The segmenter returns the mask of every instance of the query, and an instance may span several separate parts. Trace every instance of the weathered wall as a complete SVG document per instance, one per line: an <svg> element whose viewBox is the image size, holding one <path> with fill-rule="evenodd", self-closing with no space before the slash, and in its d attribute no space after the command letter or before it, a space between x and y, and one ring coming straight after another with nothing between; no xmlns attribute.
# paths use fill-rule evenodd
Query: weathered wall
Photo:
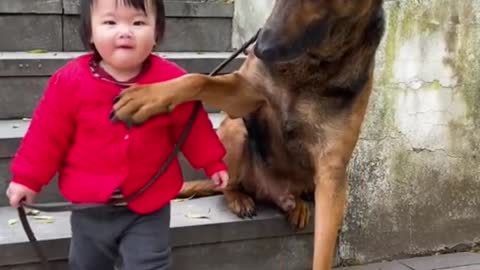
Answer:
<svg viewBox="0 0 480 270"><path fill-rule="evenodd" d="M262 0L258 1L252 0L236 0L234 6L234 15L232 28L232 47L237 48L241 47L242 43L248 40L257 30L264 22L268 16L269 12L273 6L274 1Z"/></svg>
<svg viewBox="0 0 480 270"><path fill-rule="evenodd" d="M480 38L480 1L470 0L385 0L388 24L386 34L377 55L376 80L368 114L353 158L350 164L350 182L349 209L346 216L341 237L340 252L342 259L354 262L362 262L441 250L460 244L467 244L480 241L480 156ZM242 15L251 18L252 13L241 13L264 1L244 0L236 2L236 15L234 25L243 23ZM258 26L242 25L242 31L235 32L234 43L251 35ZM269 8L257 6L257 13L264 12L257 22L262 23Z"/></svg>

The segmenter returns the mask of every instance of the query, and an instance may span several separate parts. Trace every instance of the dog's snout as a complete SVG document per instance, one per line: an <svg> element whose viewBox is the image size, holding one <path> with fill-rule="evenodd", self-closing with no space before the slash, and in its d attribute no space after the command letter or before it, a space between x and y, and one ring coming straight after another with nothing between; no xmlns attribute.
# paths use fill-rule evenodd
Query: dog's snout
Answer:
<svg viewBox="0 0 480 270"><path fill-rule="evenodd" d="M279 57L279 50L278 48L279 42L275 40L275 36L273 32L271 30L267 29L263 29L260 33L257 41L254 48L254 54L259 58L266 61L273 60Z"/></svg>
<svg viewBox="0 0 480 270"><path fill-rule="evenodd" d="M262 46L261 44L257 44L254 49L255 56L263 60L267 61L271 60L270 61L275 59L277 54L276 49L270 46Z"/></svg>
<svg viewBox="0 0 480 270"><path fill-rule="evenodd" d="M296 39L290 40L284 35L282 35L272 30L266 29L262 29L255 44L254 51L255 56L260 59L266 62L270 62L287 61L293 59L299 55L302 51L302 47L296 42Z"/></svg>

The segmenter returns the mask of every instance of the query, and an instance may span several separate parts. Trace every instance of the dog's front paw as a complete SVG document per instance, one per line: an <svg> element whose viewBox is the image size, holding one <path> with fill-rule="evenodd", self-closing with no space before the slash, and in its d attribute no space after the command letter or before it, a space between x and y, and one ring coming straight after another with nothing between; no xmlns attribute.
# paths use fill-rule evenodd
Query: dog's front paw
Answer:
<svg viewBox="0 0 480 270"><path fill-rule="evenodd" d="M164 112L170 112L174 108L167 91L161 91L161 84L154 84L152 85L139 85L130 87L121 93L114 101L113 110L110 116L111 120L115 121L119 120L128 124L139 124L143 123L154 116Z"/></svg>

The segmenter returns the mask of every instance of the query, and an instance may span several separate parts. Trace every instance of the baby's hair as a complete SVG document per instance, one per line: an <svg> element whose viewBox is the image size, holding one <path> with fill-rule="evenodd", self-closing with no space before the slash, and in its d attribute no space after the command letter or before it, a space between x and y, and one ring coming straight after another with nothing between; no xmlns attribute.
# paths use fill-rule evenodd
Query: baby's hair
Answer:
<svg viewBox="0 0 480 270"><path fill-rule="evenodd" d="M124 5L130 7L140 10L146 13L149 4L155 10L156 18L156 23L155 27L156 35L156 41L160 43L163 38L165 30L165 16L164 5L163 0L116 0L118 5L120 1ZM81 21L79 30L82 42L86 49L92 49L96 54L97 52L95 46L91 42L92 29L91 28L91 11L96 1L102 1L100 0L80 0L80 15Z"/></svg>

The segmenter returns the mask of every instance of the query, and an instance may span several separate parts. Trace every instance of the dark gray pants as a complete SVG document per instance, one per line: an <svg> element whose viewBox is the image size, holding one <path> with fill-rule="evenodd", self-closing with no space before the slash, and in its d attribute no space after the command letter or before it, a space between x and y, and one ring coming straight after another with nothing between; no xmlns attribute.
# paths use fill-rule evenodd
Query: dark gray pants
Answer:
<svg viewBox="0 0 480 270"><path fill-rule="evenodd" d="M72 211L71 220L72 237L71 242L69 260L70 270L114 270L114 266L117 259L121 259L122 270L165 270L170 269L171 262L170 257L169 237L170 205L167 205L158 211L148 215L139 215L132 212L127 207L106 207L94 209Z"/></svg>

